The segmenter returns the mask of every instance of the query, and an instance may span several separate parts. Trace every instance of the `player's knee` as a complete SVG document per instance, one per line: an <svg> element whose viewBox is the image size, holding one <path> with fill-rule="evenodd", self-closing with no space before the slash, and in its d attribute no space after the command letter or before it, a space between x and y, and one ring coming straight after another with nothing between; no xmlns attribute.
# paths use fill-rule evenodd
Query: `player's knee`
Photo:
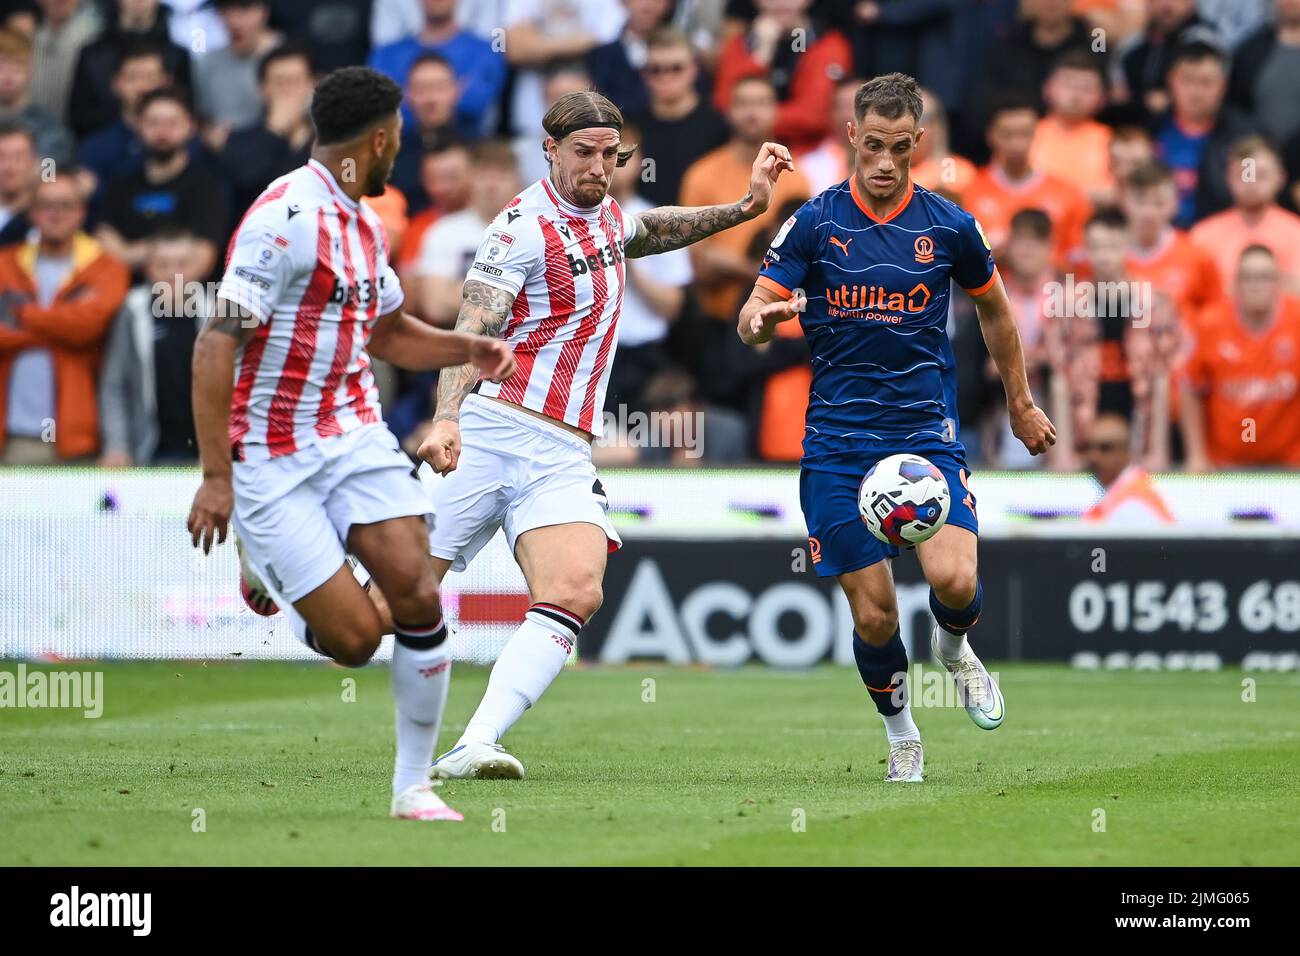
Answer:
<svg viewBox="0 0 1300 956"><path fill-rule="evenodd" d="M950 607L964 607L974 598L978 583L978 574L975 562L958 561L950 563L935 573L929 583L941 602Z"/></svg>
<svg viewBox="0 0 1300 956"><path fill-rule="evenodd" d="M879 605L872 604L852 609L856 635L866 643L874 645L882 645L888 642L898 628L898 612L896 607L883 607Z"/></svg>
<svg viewBox="0 0 1300 956"><path fill-rule="evenodd" d="M382 635L372 623L353 622L349 625L337 628L327 635L318 635L318 641L334 661L345 667L356 668L364 666L370 661L379 647Z"/></svg>
<svg viewBox="0 0 1300 956"><path fill-rule="evenodd" d="M434 624L441 616L439 590L432 573L426 572L407 576L390 589L384 589L384 595L394 621Z"/></svg>
<svg viewBox="0 0 1300 956"><path fill-rule="evenodd" d="M603 590L600 578L594 575L579 574L562 581L554 587L554 596L550 600L586 621L591 619L603 602Z"/></svg>

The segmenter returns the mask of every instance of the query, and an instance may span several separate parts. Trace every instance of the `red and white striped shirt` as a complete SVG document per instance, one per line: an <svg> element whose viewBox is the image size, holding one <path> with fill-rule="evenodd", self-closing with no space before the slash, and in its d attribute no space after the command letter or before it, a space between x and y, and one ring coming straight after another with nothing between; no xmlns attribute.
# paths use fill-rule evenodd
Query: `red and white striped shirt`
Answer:
<svg viewBox="0 0 1300 956"><path fill-rule="evenodd" d="M488 229L466 276L516 295L503 336L513 351L517 366L513 377L500 384L480 380L478 393L512 402L600 437L602 433L604 399L617 338L617 327L625 286L624 244L635 235L636 223L609 195L597 207L579 208L561 198L553 185L543 178L526 189L501 211Z"/></svg>
<svg viewBox="0 0 1300 956"><path fill-rule="evenodd" d="M324 165L313 160L273 182L247 211L230 243L219 296L244 307L261 321L257 329L237 353L229 435L235 460L258 460L290 454L323 439L382 421L376 387L365 347L377 319L400 308L405 297L390 265L388 239L379 217L370 208L347 197Z"/></svg>

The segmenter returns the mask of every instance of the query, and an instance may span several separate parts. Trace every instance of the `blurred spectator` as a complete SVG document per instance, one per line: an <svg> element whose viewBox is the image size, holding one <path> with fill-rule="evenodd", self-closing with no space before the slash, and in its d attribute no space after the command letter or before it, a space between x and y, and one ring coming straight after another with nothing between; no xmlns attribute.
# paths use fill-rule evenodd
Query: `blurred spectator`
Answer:
<svg viewBox="0 0 1300 956"><path fill-rule="evenodd" d="M540 117L565 94L591 89L591 80L583 65L578 60L554 65L548 69L544 85L544 107L533 118L532 128L526 128L513 140L522 181L530 184L548 176L550 171L543 145L546 135L540 126Z"/></svg>
<svg viewBox="0 0 1300 956"><path fill-rule="evenodd" d="M192 160L188 147L195 131L195 122L185 95L172 87L147 94L140 107L140 136L146 159L141 169L114 177L105 188L96 235L107 250L136 270L142 266L149 250L148 237L165 226L184 226L194 231L200 249L196 274L205 278L216 263L217 252L224 243L227 201L220 181L204 166Z"/></svg>
<svg viewBox="0 0 1300 956"><path fill-rule="evenodd" d="M1104 31L1109 44L1119 47L1131 42L1143 30L1148 14L1149 0L1074 0L1072 9L1075 14L1085 17L1089 24Z"/></svg>
<svg viewBox="0 0 1300 956"><path fill-rule="evenodd" d="M1182 394L1184 431L1188 470L1269 465L1300 466L1300 300L1284 293L1276 257L1268 247L1253 244L1242 251L1235 280L1235 302L1223 302L1207 311L1200 322L1194 350L1187 364L1187 384Z"/></svg>
<svg viewBox="0 0 1300 956"><path fill-rule="evenodd" d="M31 99L32 59L31 41L20 33L10 30L0 30L0 121L16 121L32 131L39 156L61 164L71 160L71 139L60 118L33 103Z"/></svg>
<svg viewBox="0 0 1300 956"><path fill-rule="evenodd" d="M851 72L852 54L846 37L834 29L827 29L808 15L809 0L756 0L758 15L744 35L734 37L722 47L716 69L713 104L719 111L727 112L736 82L743 77L767 78L776 94L779 106L772 136L796 153L813 148L828 134L835 82Z"/></svg>
<svg viewBox="0 0 1300 956"><path fill-rule="evenodd" d="M1216 178L1225 183L1232 200L1232 208L1204 219L1191 230L1190 237L1216 262L1224 287L1233 283L1241 252L1250 245L1261 244L1273 250L1288 292L1300 292L1300 217L1280 207L1276 201L1284 185L1284 175L1280 160L1274 148L1262 137L1250 136L1235 144Z"/></svg>
<svg viewBox="0 0 1300 956"><path fill-rule="evenodd" d="M855 21L847 31L853 47L853 63L875 75L898 71L925 79L925 84L941 99L959 106L962 83L962 63L957 53L958 42L955 13L963 4L962 0L859 0L851 5ZM824 10L833 4L823 4Z"/></svg>
<svg viewBox="0 0 1300 956"><path fill-rule="evenodd" d="M464 131L481 135L496 122L496 107L505 83L506 65L503 56L487 41L463 29L455 17L456 0L423 0L424 26L418 34L374 50L369 65L402 84L407 81L413 63L422 53L437 52L450 63L456 75L459 91L456 110L458 123Z"/></svg>
<svg viewBox="0 0 1300 956"><path fill-rule="evenodd" d="M0 26L17 31L30 39L34 36L40 20L40 8L35 0L0 0Z"/></svg>
<svg viewBox="0 0 1300 956"><path fill-rule="evenodd" d="M1277 22L1266 26L1243 41L1233 56L1227 101L1244 112L1253 115L1264 133L1277 143L1284 143L1300 130L1300 43L1300 0L1275 0Z"/></svg>
<svg viewBox="0 0 1300 956"><path fill-rule="evenodd" d="M101 357L100 348L112 318L128 292L128 269L81 230L86 210L80 183L73 169L64 169L58 176L38 183L31 213L36 234L30 241L0 249L0 394L0 419L5 422L0 462L7 464L45 464L93 455L99 445L96 382Z"/></svg>
<svg viewBox="0 0 1300 956"><path fill-rule="evenodd" d="M259 101L262 111L261 121L230 133L218 158L218 169L231 190L231 222L237 221L270 182L307 162L314 136L309 110L314 87L314 70L309 50L290 40L268 53L259 64Z"/></svg>
<svg viewBox="0 0 1300 956"><path fill-rule="evenodd" d="M1152 161L1155 157L1155 147L1150 135L1144 128L1123 124L1113 130L1110 141L1108 169L1112 182L1116 184L1115 191L1101 204L1108 205L1116 205L1120 200L1120 192L1122 185L1135 169Z"/></svg>
<svg viewBox="0 0 1300 956"><path fill-rule="evenodd" d="M1013 309L1024 353L1027 376L1031 391L1041 401L1047 401L1046 379L1049 363L1046 335L1047 320L1045 316L1051 284L1059 282L1060 275L1053 263L1052 226L1048 215L1040 209L1019 210L1012 218L999 269ZM997 467L1013 469L1039 468L1045 463L1043 457L1030 455L1011 430L1004 402L998 401L996 419L999 433ZM996 366L986 357L990 383L997 375Z"/></svg>
<svg viewBox="0 0 1300 956"><path fill-rule="evenodd" d="M928 189L939 191L960 205L977 171L975 166L967 159L952 152L949 143L949 130L947 118L943 105L933 92L922 89L923 112L920 125L925 131L916 144L911 167L912 180ZM852 119L852 94L856 92L856 87L847 97L849 108L849 118ZM837 110L836 121L842 119ZM844 124L840 123L842 137Z"/></svg>
<svg viewBox="0 0 1300 956"><path fill-rule="evenodd" d="M375 7L372 0L296 0L271 0L271 26L290 38L308 47L322 75L337 68L365 63L372 50L382 44L372 41L370 26Z"/></svg>
<svg viewBox="0 0 1300 956"><path fill-rule="evenodd" d="M677 203L682 179L689 165L701 156L727 142L728 129L725 121L698 92L697 81L699 73L695 52L686 34L673 26L655 30L648 38L644 71L648 99L645 111L630 114L626 118L640 130L640 154L654 163L637 185L639 193L653 205L671 205Z"/></svg>
<svg viewBox="0 0 1300 956"><path fill-rule="evenodd" d="M1109 174L1111 129L1094 118L1105 103L1105 82L1094 54L1072 49L1063 54L1054 65L1045 84L1044 95L1048 112L1038 121L1030 152L1030 166L1075 187L1095 203L1111 195L1115 186Z"/></svg>
<svg viewBox="0 0 1300 956"><path fill-rule="evenodd" d="M964 196L964 206L978 219L995 250L1000 250L1008 235L1011 219L1019 210L1031 208L1042 209L1051 218L1057 262L1061 265L1067 263L1071 251L1081 243L1084 225L1091 211L1089 202L1083 194L1072 186L1033 168L1029 158L1038 118L1030 100L1012 98L994 107L986 137L992 154L988 165L978 170Z"/></svg>
<svg viewBox="0 0 1300 956"><path fill-rule="evenodd" d="M228 45L197 58L194 67L194 91L196 112L205 126L205 141L212 150L220 151L231 129L249 126L259 121L261 110L259 91L259 63L281 41L280 35L268 27L269 11L267 0L215 0L228 36Z"/></svg>
<svg viewBox="0 0 1300 956"><path fill-rule="evenodd" d="M1201 17L1208 21L1223 41L1227 49L1234 49L1249 36L1264 27L1272 17L1275 0L1196 0Z"/></svg>
<svg viewBox="0 0 1300 956"><path fill-rule="evenodd" d="M505 0L505 53L509 64L515 69L512 101L508 116L511 130L515 135L533 135L546 109L544 82L548 69L564 62L583 57L596 46L615 41L624 25L626 14L622 6L610 0Z"/></svg>
<svg viewBox="0 0 1300 956"><path fill-rule="evenodd" d="M0 121L0 246L24 241L31 226L28 214L41 169L30 130L21 124Z"/></svg>
<svg viewBox="0 0 1300 956"><path fill-rule="evenodd" d="M626 24L616 40L595 47L587 53L587 67L595 87L608 97L627 115L646 109L649 94L642 76L647 58L647 41L652 32L663 24L669 13L671 4L670 0L619 0L627 13Z"/></svg>
<svg viewBox="0 0 1300 956"><path fill-rule="evenodd" d="M1168 77L1172 108L1154 120L1153 133L1159 156L1174 170L1180 197L1179 211L1175 221L1182 228L1188 228L1199 219L1225 208L1231 203L1231 196L1221 175L1231 145L1254 131L1253 120L1224 103L1227 84L1225 55L1209 44L1194 42L1176 51Z"/></svg>
<svg viewBox="0 0 1300 956"><path fill-rule="evenodd" d="M200 278L201 252L193 237L180 229L162 229L150 241L144 269L144 282L131 289L116 316L107 341L99 393L102 441L100 466L111 467L195 461L197 450L191 404L191 355L197 332L210 312L208 298L193 291Z"/></svg>
<svg viewBox="0 0 1300 956"><path fill-rule="evenodd" d="M457 136L455 110L458 92L455 76L450 63L438 53L425 53L416 59L409 70L406 83L406 103L411 116L403 126L399 151L390 181L406 194L412 212L419 212L428 206L428 200L420 186L420 163L425 151L442 139Z"/></svg>
<svg viewBox="0 0 1300 956"><path fill-rule="evenodd" d="M1073 15L1071 0L1020 0L1021 17L1010 33L990 50L983 69L977 108L970 118L976 129L986 129L994 106L1000 100L1011 96L1028 99L1038 110L1042 108L1046 81L1053 65L1068 50L1084 51L1104 62L1104 56L1092 53L1092 31L1085 19Z"/></svg>
<svg viewBox="0 0 1300 956"><path fill-rule="evenodd" d="M1165 112L1171 106L1165 78L1172 64L1175 51L1181 46L1191 41L1212 39L1219 42L1213 28L1197 13L1196 0L1149 0L1147 26L1140 39L1121 55L1116 85L1119 100L1132 104L1135 119Z"/></svg>
<svg viewBox="0 0 1300 956"><path fill-rule="evenodd" d="M418 33L423 24L422 0L375 0L371 6L370 23L370 39L373 46L379 48L404 39Z"/></svg>
<svg viewBox="0 0 1300 956"><path fill-rule="evenodd" d="M426 208L412 218L408 226L407 241L397 259L399 272L404 274L415 260L421 248L423 235L441 216L464 209L469 203L472 174L470 147L464 140L449 138L435 143L423 155L420 166L420 191L428 200Z"/></svg>
<svg viewBox="0 0 1300 956"><path fill-rule="evenodd" d="M165 70L177 84L188 87L191 83L188 50L171 42L168 24L169 11L160 5L160 0L118 0L117 18L110 21L97 39L83 48L77 63L72 89L72 101L76 106L69 111L69 123L76 136L83 139L110 124L120 116L120 103L113 90L113 81L123 56L143 40L162 51Z"/></svg>
<svg viewBox="0 0 1300 956"><path fill-rule="evenodd" d="M1075 276L1078 282L1064 282L1048 313L1046 341L1052 363L1052 407L1057 413L1059 451L1051 465L1058 470L1077 470L1079 442L1097 415L1111 411L1130 417L1135 426L1135 448L1143 465L1157 471L1168 466L1170 377L1180 344L1173 305L1161 293L1133 280L1127 266L1128 234L1123 214L1115 210L1101 210L1090 219L1085 230L1084 260Z"/></svg>
<svg viewBox="0 0 1300 956"><path fill-rule="evenodd" d="M1177 208L1177 191L1172 170L1164 163L1156 160L1139 167L1129 174L1123 185L1122 208L1129 227L1128 272L1134 279L1151 283L1172 299L1182 323L1189 328L1197 314L1220 299L1224 293L1217 266L1212 257L1186 234L1172 225Z"/></svg>
<svg viewBox="0 0 1300 956"><path fill-rule="evenodd" d="M33 103L64 121L67 117L69 97L81 49L97 37L102 27L98 8L92 0L39 0L42 17L33 38L34 70L31 93Z"/></svg>
<svg viewBox="0 0 1300 956"><path fill-rule="evenodd" d="M491 140L478 144L472 154L473 177L470 182L469 207L442 217L424 233L417 257L408 273L412 280L412 300L417 303L419 315L432 324L447 328L453 327L462 302L461 290L468 270L492 220L522 190L514 152L508 142Z"/></svg>
<svg viewBox="0 0 1300 956"><path fill-rule="evenodd" d="M686 172L681 189L681 206L697 206L734 202L747 193L754 159L763 142L772 139L778 108L775 90L768 80L758 75L737 80L729 98L728 120L732 131L730 142L695 161ZM755 235L773 233L774 214L781 204L796 198L807 199L810 195L810 185L797 168L779 177L767 213L689 246L701 308L707 316L729 323L735 319L738 297L752 285L762 257L745 255Z"/></svg>
<svg viewBox="0 0 1300 956"><path fill-rule="evenodd" d="M831 106L831 127L826 136L818 146L795 157L796 166L809 182L812 193L817 194L846 180L852 173L855 148L847 133L847 124L855 120L855 99L857 90L864 81L857 77L847 77L837 83ZM918 182L915 153L912 170L914 180ZM928 126L921 142L928 142L929 130Z"/></svg>
<svg viewBox="0 0 1300 956"><path fill-rule="evenodd" d="M749 430L743 415L707 404L700 392L696 380L686 371L676 368L664 368L647 380L644 391L645 413L635 410L622 415L620 408L606 411L607 426L605 435L593 444L593 461L600 467L633 464L684 467L741 462L749 457Z"/></svg>
<svg viewBox="0 0 1300 956"><path fill-rule="evenodd" d="M171 78L166 70L164 49L151 41L139 41L126 50L118 64L112 84L112 91L119 104L119 117L83 142L80 148L80 161L83 167L94 179L93 206L102 194L103 188L112 177L135 169L143 162L144 150L138 134L140 104L146 95L170 84Z"/></svg>
<svg viewBox="0 0 1300 956"><path fill-rule="evenodd" d="M651 258L625 259L626 281L618 328L619 339L617 358L611 369L606 398L606 408L613 409L620 405L643 411L642 392L647 379L670 363L665 346L670 326L681 314L693 275L689 251L682 247ZM638 148L623 167L616 168L609 193L629 218L652 208L652 204L636 193L641 167L641 152ZM621 135L625 142L638 142L640 132L633 124L625 124Z"/></svg>
<svg viewBox="0 0 1300 956"><path fill-rule="evenodd" d="M1085 467L1103 488L1102 498L1083 513L1082 517L1085 522L1113 525L1122 528L1139 527L1174 523L1174 515L1156 488L1147 470L1132 462L1132 431L1128 418L1117 412L1104 412L1091 421L1080 445Z"/></svg>
<svg viewBox="0 0 1300 956"><path fill-rule="evenodd" d="M228 42L224 24L212 0L163 0L169 11L169 26L172 42L198 57L222 49Z"/></svg>

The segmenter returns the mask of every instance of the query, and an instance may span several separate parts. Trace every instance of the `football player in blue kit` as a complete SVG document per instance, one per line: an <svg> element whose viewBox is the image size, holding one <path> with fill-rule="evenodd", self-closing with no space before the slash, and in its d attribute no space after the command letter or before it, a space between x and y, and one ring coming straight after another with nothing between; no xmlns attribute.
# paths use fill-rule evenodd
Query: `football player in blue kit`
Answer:
<svg viewBox="0 0 1300 956"><path fill-rule="evenodd" d="M1001 376L1014 433L1033 455L1043 453L1057 440L1053 426L1031 396L1013 310L994 263L990 245L975 218L945 198L912 182L909 163L921 136L922 99L915 79L893 72L863 83L855 97L855 119L845 127L855 155L853 175L806 202L774 236L753 290L739 317L739 337L752 346L768 342L779 322L798 318L810 349L813 368L800 473L800 493L816 572L838 579L852 609L855 656L862 679L883 719L890 744L887 781L921 781L924 751L906 699L907 654L899 633L898 611L889 559L900 551L874 538L860 518L857 497L862 476L881 459L900 453L920 454L938 467L948 482L952 503L945 526L915 549L930 588L929 603L937 624L931 636L932 650L952 674L965 709L980 728L994 730L1006 716L1003 695L965 637L981 613L982 589L978 575L976 503L958 431L955 363L947 333L950 287L955 284L974 300L983 336Z"/></svg>

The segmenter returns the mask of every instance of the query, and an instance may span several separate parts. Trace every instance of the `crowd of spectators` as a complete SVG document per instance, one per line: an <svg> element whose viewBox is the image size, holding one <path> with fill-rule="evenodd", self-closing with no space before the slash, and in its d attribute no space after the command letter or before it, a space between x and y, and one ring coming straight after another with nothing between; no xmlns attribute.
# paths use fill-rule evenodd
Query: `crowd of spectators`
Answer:
<svg viewBox="0 0 1300 956"><path fill-rule="evenodd" d="M743 194L758 144L781 140L797 154L766 215L678 252L631 262L606 412L704 411L702 456L611 446L598 450L606 462L796 461L800 453L810 360L796 322L762 351L740 345L733 325L773 232L803 200L850 175L852 157L843 131L862 78L897 69L917 76L927 91L912 179L966 207L982 222L1016 311L1034 394L1056 422L1061 439L1045 460L1030 458L1008 430L1000 385L968 299L954 295L949 328L958 364L961 432L974 468L1087 468L1116 441L1142 469L1296 466L1300 454L1300 0L0 0L0 463L178 464L195 460L188 357L206 306L185 291L218 278L223 250L242 213L269 181L305 162L314 136L308 111L315 80L337 66L367 62L406 89L404 138L388 191L370 201L385 223L412 314L440 327L454 324L465 270L486 224L519 188L547 174L539 121L548 104L573 89L599 88L625 111L624 139L640 146L611 189L627 210L732 201ZM413 448L429 415L436 377L382 369L381 392L392 430Z"/></svg>

